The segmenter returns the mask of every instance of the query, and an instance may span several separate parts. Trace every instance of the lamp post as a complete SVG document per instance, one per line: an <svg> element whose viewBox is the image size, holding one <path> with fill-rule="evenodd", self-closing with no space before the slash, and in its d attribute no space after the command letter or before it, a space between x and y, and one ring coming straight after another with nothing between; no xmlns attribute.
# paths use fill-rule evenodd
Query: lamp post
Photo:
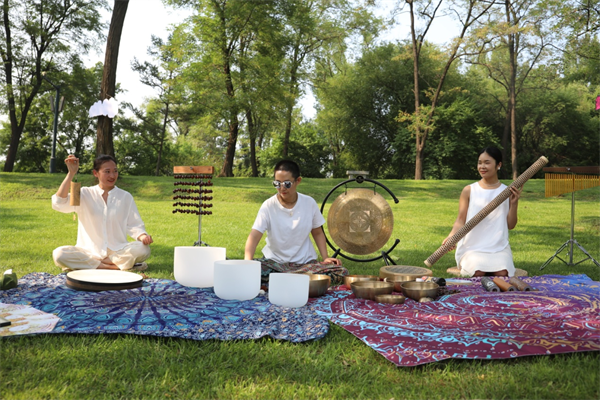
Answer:
<svg viewBox="0 0 600 400"><path fill-rule="evenodd" d="M50 164L50 173L56 173L56 158L55 160L56 150L57 133L58 125L58 115L62 110L63 106L64 96L61 100L60 93L60 85L56 85L49 80L43 73L42 76L45 80L51 84L56 91L56 96L53 102L51 98L51 108L54 113L53 130L53 139L51 155Z"/></svg>

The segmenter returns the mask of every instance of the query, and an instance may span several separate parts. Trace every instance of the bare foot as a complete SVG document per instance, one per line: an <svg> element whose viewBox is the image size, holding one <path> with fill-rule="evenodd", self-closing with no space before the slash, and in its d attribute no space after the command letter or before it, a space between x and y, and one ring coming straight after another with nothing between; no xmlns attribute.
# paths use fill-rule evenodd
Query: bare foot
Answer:
<svg viewBox="0 0 600 400"><path fill-rule="evenodd" d="M116 270L120 270L119 269L115 264L106 264L102 262L101 263L97 268L98 269Z"/></svg>

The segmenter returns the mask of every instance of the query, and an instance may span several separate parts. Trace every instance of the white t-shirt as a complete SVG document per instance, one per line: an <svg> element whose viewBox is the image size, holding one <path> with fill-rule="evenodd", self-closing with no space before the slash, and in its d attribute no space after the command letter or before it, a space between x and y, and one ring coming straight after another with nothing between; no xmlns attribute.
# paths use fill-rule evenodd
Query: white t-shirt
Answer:
<svg viewBox="0 0 600 400"><path fill-rule="evenodd" d="M312 197L298 193L298 199L293 209L287 209L282 206L275 195L268 199L262 204L252 228L262 233L267 232L266 245L262 251L264 257L283 263L287 262L296 263L307 263L318 258L310 237L310 232L315 228L322 226L325 222L316 202Z"/></svg>
<svg viewBox="0 0 600 400"><path fill-rule="evenodd" d="M77 212L78 218L77 246L85 249L102 259L107 256L107 248L117 252L128 244L127 235L135 239L146 232L145 228L132 195L116 186L108 192L107 202L105 203L102 197L104 190L97 185L92 187L82 187L80 194L80 206L69 206L69 200L70 194L65 198L58 197L55 193L52 197L52 208L63 213Z"/></svg>
<svg viewBox="0 0 600 400"><path fill-rule="evenodd" d="M495 253L503 251L509 244L509 240L507 218L509 210L509 201L507 198L502 204L495 209L489 214L468 233L465 237L458 242L455 257L458 266L460 264L460 260L467 252L472 251L487 253ZM501 184L497 189L483 189L477 181L469 186L471 186L469 203L466 221L468 221L480 211L502 192L508 186Z"/></svg>

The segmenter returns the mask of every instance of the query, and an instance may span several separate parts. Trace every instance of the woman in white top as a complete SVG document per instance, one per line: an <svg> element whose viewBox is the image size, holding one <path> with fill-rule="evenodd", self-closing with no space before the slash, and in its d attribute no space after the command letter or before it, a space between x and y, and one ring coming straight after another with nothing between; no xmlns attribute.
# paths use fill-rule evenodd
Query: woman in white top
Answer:
<svg viewBox="0 0 600 400"><path fill-rule="evenodd" d="M495 276L514 276L515 270L510 245L508 239L508 231L514 228L517 224L517 217L518 201L522 189L510 187L511 194L509 198L488 215L478 224L462 239L457 244L455 257L462 276L474 277L490 275ZM499 149L492 147L488 147L480 152L478 160L478 171L482 179L465 187L460 195L458 216L448 237L444 239L443 244L470 220L475 215L501 193L507 187L499 181L498 172L502 165L502 155Z"/></svg>
<svg viewBox="0 0 600 400"><path fill-rule="evenodd" d="M93 174L98 179L98 185L91 187L81 187L80 206L69 206L69 192L70 184L79 168L79 159L70 154L65 161L68 169L68 173L55 195L52 196L52 209L65 213L76 212L78 216L78 225L77 244L73 246L63 246L52 251L55 264L65 270L90 269L135 270L141 271L147 269L147 264L143 262L150 256L149 244L153 243L152 237L145 231L145 227L131 194L117 187L118 171L115 159L107 155L100 156L94 160ZM137 241L128 243L127 234Z"/></svg>

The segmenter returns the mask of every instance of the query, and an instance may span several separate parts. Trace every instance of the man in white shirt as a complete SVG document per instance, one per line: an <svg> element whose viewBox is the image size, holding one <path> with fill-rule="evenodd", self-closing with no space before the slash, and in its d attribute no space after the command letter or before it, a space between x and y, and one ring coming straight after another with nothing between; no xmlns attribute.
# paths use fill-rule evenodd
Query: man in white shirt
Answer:
<svg viewBox="0 0 600 400"><path fill-rule="evenodd" d="M131 194L115 186L119 174L114 157L104 155L97 158L94 162L93 174L98 180L98 186L80 188L80 206L69 206L69 186L79 168L79 160L70 154L65 161L69 171L55 195L52 196L52 209L65 213L76 212L78 216L78 227L77 244L73 246L61 246L53 251L54 263L65 270L86 269L145 270L148 265L144 262L150 255L149 245L153 242L152 237L145 231L145 227ZM136 242L128 242L127 235L131 236Z"/></svg>
<svg viewBox="0 0 600 400"><path fill-rule="evenodd" d="M330 270L340 275L347 275L347 270L341 266L341 260L328 257L326 241L322 226L325 221L314 199L309 196L297 192L297 186L301 183L300 170L295 161L283 160L278 163L275 168L273 185L277 188L277 194L266 200L262 205L249 235L245 247L245 260L253 260L257 246L265 231L267 232L266 245L262 251L265 258L261 260L264 276L271 270L282 272L300 271L304 265L312 265L312 268L305 268L306 272L325 273ZM311 234L322 258L322 262L317 262L317 254L313 245L310 240Z"/></svg>

